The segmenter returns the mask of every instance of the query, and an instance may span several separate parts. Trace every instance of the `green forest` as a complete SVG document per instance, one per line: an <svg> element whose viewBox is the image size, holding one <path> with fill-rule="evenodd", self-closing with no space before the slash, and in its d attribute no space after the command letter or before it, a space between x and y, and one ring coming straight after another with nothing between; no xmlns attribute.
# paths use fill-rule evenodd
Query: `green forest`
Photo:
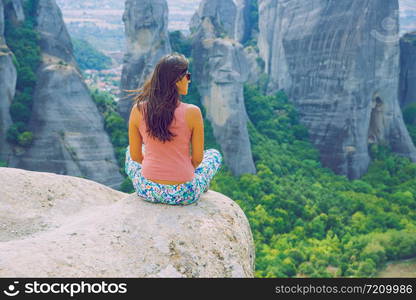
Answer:
<svg viewBox="0 0 416 300"><path fill-rule="evenodd" d="M256 175L249 174L236 178L225 171L216 176L211 188L228 196L237 202L245 212L251 225L256 244L256 277L371 277L388 261L416 256L416 164L412 163L406 158L393 154L387 146L373 146L371 150L372 162L367 173L359 180L349 180L344 176L336 175L330 170L321 166L319 155L308 139L306 129L301 126L294 108L282 92L272 96L264 96L254 87L246 86L245 91L246 108L251 121L249 129L255 163L258 171Z"/></svg>
<svg viewBox="0 0 416 300"><path fill-rule="evenodd" d="M81 39L72 39L74 54L78 65L82 71L89 69L100 70L110 68L112 63L110 58L99 51L92 46L88 41Z"/></svg>
<svg viewBox="0 0 416 300"><path fill-rule="evenodd" d="M24 21L18 24L14 24L9 18L5 18L5 29L4 33L7 44L13 54L13 62L17 71L16 93L10 108L10 113L13 123L7 130L7 141L12 144L24 147L29 147L33 141L33 135L28 126L29 121L32 113L33 97L34 88L36 83L36 71L40 63L40 59L39 35L34 28L36 27L36 22L35 13L38 0L32 0L23 2L24 13L26 17Z"/></svg>

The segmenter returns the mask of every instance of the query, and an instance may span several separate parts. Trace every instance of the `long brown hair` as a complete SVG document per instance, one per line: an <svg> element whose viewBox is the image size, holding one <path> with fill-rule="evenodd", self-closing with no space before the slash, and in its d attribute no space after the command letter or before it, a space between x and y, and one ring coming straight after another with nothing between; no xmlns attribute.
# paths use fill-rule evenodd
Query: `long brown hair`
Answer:
<svg viewBox="0 0 416 300"><path fill-rule="evenodd" d="M170 141L176 135L169 131L168 127L173 120L175 110L179 102L180 97L176 83L186 74L189 66L189 60L184 56L176 51L161 58L155 67L153 72L143 85L139 90L123 90L130 92L135 92L133 100L137 106L138 110L142 112L145 117L145 121L147 126L147 132L150 137L157 139L163 142Z"/></svg>

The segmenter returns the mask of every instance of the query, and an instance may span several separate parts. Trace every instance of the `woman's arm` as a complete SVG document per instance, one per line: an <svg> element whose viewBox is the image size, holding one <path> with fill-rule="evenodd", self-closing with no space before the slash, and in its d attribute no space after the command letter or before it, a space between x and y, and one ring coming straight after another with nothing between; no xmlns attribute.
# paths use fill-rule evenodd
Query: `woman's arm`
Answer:
<svg viewBox="0 0 416 300"><path fill-rule="evenodd" d="M128 133L129 135L130 155L132 159L133 160L141 164L143 159L142 148L142 139L141 135L139 131L139 126L138 126L140 118L140 114L135 104L130 112L129 123Z"/></svg>
<svg viewBox="0 0 416 300"><path fill-rule="evenodd" d="M200 108L194 105L190 110L191 119L193 124L191 140L192 150L192 163L195 169L201 163L203 159L204 143L204 128L203 117Z"/></svg>

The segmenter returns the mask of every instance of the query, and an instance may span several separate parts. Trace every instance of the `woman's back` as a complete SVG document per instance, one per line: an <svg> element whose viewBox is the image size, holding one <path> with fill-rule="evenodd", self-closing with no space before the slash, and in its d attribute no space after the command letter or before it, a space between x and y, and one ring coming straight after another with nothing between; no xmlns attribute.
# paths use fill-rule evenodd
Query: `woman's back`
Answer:
<svg viewBox="0 0 416 300"><path fill-rule="evenodd" d="M203 192L208 190L210 181L220 168L222 160L220 152L215 149L204 150L204 124L201 110L198 106L181 102L180 95L186 95L191 78L189 70L189 62L183 54L175 53L162 57L155 67L153 72L140 89L130 91L138 92L135 99L139 106L147 105L139 110L135 104L130 112L129 127L129 145L126 150L126 158L125 171L131 180L136 193L146 201L178 205L187 205L196 202ZM145 143L145 152L142 151L142 143ZM149 129L145 121L149 121ZM192 146L192 154L190 154L190 146Z"/></svg>
<svg viewBox="0 0 416 300"><path fill-rule="evenodd" d="M192 164L192 157L190 153L190 146L192 131L187 122L185 115L186 109L192 105L180 101L174 112L174 117L168 128L175 136L169 141L163 142L157 139L150 137L147 132L147 128L144 116L140 114L139 130L145 145L145 154L142 162L143 174L144 177L151 180L182 182L193 180L195 168ZM137 109L135 106L133 109Z"/></svg>

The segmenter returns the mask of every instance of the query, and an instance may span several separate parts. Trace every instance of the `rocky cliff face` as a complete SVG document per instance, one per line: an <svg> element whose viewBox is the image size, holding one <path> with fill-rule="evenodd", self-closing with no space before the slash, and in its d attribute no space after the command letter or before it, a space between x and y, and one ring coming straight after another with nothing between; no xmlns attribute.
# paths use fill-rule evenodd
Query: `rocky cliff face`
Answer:
<svg viewBox="0 0 416 300"><path fill-rule="evenodd" d="M125 10L123 16L123 21L125 25L126 43L127 47L124 59L120 86L121 90L121 97L125 97L124 89L132 90L137 89L142 85L153 70L155 66L162 56L171 52L171 48L168 33L168 6L166 0L126 0L125 5ZM125 98L118 101L118 110L127 123L132 103L130 98Z"/></svg>
<svg viewBox="0 0 416 300"><path fill-rule="evenodd" d="M79 178L43 172L35 172L12 168L0 168L0 181L3 185L0 197L0 277L201 277L254 277L255 248L250 227L245 214L237 204L229 198L219 193L210 190L202 195L197 203L181 207L146 202L134 194L128 195L91 181Z"/></svg>
<svg viewBox="0 0 416 300"><path fill-rule="evenodd" d="M400 40L400 83L399 96L401 108L407 105L412 102L416 102L416 32L405 34Z"/></svg>
<svg viewBox="0 0 416 300"><path fill-rule="evenodd" d="M13 63L12 54L5 41L4 34L5 8L3 2L5 0L0 0L0 160L7 162L12 154L12 150L6 139L6 134L7 130L12 123L12 120L9 112L10 106L15 95L15 89L17 77L16 69ZM15 12L15 15L20 16L21 12L20 10Z"/></svg>
<svg viewBox="0 0 416 300"><path fill-rule="evenodd" d="M397 95L399 73L398 0L386 1L335 1L313 0L309 1L291 0L259 0L259 34L258 45L270 79L268 87L269 93L283 88L301 112L301 120L309 129L312 140L320 151L323 165L332 169L337 173L346 175L350 178L357 178L367 171L370 160L368 148L371 143L388 143L396 153L409 157L416 162L416 150L403 123Z"/></svg>
<svg viewBox="0 0 416 300"><path fill-rule="evenodd" d="M71 41L63 21L61 13L54 0L44 0L39 2L37 9L37 30L40 35L40 44L42 61L37 71L37 81L34 93L32 115L29 126L34 135L34 144L27 150L16 148L15 155L9 160L9 166L31 170L43 171L80 176L114 187L118 187L122 180L109 137L105 131L102 117L92 99L80 73L74 58Z"/></svg>
<svg viewBox="0 0 416 300"><path fill-rule="evenodd" d="M234 175L240 175L244 173L256 173L252 156L250 143L247 130L247 115L244 104L243 89L243 83L247 81L249 72L248 61L241 44L233 38L240 37L243 30L238 28L236 20L238 9L232 0L204 1L200 5L198 10L192 19L191 25L192 39L192 47L194 66L195 82L197 83L202 103L206 109L208 118L213 126L214 135L224 154L224 160Z"/></svg>
<svg viewBox="0 0 416 300"><path fill-rule="evenodd" d="M237 10L235 18L234 33L234 39L238 42L242 44L246 42L250 37L251 29L252 25L250 22L250 2L253 0L234 0L235 5Z"/></svg>
<svg viewBox="0 0 416 300"><path fill-rule="evenodd" d="M210 19L213 25L216 36L220 36L222 34L226 34L229 38L243 44L249 36L251 29L251 25L249 21L249 4L250 0L238 0L216 1L218 0L210 1L202 0L197 11L193 16L190 23L191 31L199 26L202 18L206 17Z"/></svg>
<svg viewBox="0 0 416 300"><path fill-rule="evenodd" d="M24 0L12 0L6 1L8 0L1 0L6 3L8 2L9 3L6 7L7 10L8 8L8 13L11 18L19 22L21 22L25 20L25 18L23 8L23 1L26 1Z"/></svg>

